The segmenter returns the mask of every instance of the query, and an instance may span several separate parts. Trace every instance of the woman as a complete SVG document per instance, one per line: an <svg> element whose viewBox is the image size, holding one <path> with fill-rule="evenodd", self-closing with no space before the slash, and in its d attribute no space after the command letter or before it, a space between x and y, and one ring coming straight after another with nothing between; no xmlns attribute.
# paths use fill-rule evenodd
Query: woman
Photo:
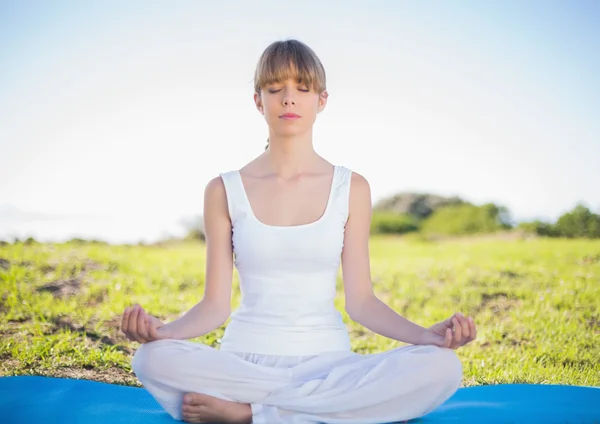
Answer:
<svg viewBox="0 0 600 424"><path fill-rule="evenodd" d="M140 381L172 417L188 422L273 423L378 423L412 419L425 415L447 400L461 384L462 365L453 350L473 340L477 334L473 320L458 313L426 329L398 315L375 296L371 283L368 245L371 214L370 186L364 177L342 166L334 166L315 152L312 138L314 121L327 104L325 69L311 48L295 39L272 43L262 54L255 73L255 104L269 126L269 142L264 152L239 170L226 172L211 180L205 190L204 208L207 260L204 298L179 319L165 325L137 305L124 311L122 329L129 339L143 343L133 358L133 369ZM372 331L410 345L375 354L358 354L351 351L348 332L334 304L336 277L341 261L346 307L349 317ZM239 272L242 296L241 306L232 314L219 349L186 340L217 330L230 317L233 265Z"/></svg>

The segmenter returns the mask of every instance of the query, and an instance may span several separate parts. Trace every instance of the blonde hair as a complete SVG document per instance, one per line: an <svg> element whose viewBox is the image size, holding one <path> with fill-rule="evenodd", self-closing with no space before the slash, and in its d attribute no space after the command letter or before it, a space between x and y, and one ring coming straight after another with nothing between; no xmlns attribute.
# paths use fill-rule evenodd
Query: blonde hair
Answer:
<svg viewBox="0 0 600 424"><path fill-rule="evenodd" d="M312 90L320 94L326 90L326 74L322 63L314 51L304 43L294 39L274 42L267 47L260 57L256 67L254 78L254 90L260 97L261 89L269 84L284 81L289 78L295 78L300 83L305 84ZM270 144L267 138L267 144L265 151Z"/></svg>

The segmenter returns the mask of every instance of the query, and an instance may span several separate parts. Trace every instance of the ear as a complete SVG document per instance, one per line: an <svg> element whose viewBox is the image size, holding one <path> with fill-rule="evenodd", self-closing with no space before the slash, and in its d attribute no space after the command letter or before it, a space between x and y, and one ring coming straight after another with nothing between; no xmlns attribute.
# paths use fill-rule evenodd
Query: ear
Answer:
<svg viewBox="0 0 600 424"><path fill-rule="evenodd" d="M318 106L318 113L322 111L325 107L327 103L327 100L329 96L329 93L325 90L319 95Z"/></svg>
<svg viewBox="0 0 600 424"><path fill-rule="evenodd" d="M264 115L264 110L261 97L258 93L254 93L254 100L256 107L259 111L260 113Z"/></svg>

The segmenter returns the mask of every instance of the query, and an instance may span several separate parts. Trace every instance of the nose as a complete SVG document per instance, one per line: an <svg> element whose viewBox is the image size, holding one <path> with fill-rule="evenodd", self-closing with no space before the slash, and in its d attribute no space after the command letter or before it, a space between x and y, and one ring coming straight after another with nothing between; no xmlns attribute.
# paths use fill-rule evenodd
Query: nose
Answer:
<svg viewBox="0 0 600 424"><path fill-rule="evenodd" d="M283 104L284 106L295 105L295 101L292 96L291 90L289 90L285 95L283 98Z"/></svg>

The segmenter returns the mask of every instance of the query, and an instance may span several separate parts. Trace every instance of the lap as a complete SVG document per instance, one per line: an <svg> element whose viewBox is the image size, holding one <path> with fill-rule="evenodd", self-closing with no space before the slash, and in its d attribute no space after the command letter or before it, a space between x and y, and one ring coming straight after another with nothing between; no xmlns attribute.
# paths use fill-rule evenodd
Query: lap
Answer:
<svg viewBox="0 0 600 424"><path fill-rule="evenodd" d="M334 380L347 376L358 381L368 374L373 378L387 379L408 373L423 373L423 378L442 378L446 375L453 378L462 373L462 366L454 351L450 349L433 346L414 345L398 347L381 352L366 354L355 353L351 351L327 352L309 357L302 356L283 358L270 355L246 354L239 352L223 351L204 344L183 340L160 340L142 345L135 354L132 364L136 374L141 381L145 376L162 381L167 381L195 379L204 383L216 380L227 382L235 382L265 387L265 381L269 387L280 387L289 383L304 382L317 379Z"/></svg>
<svg viewBox="0 0 600 424"><path fill-rule="evenodd" d="M217 362L221 364L226 364L237 369L241 367L245 370L266 371L277 369L293 369L300 372L304 369L323 370L355 364L367 366L390 361L410 363L426 361L457 361L455 350L429 345L415 345L403 346L376 353L363 354L350 351L326 352L317 355L305 356L282 356L226 351L220 350L204 344L185 340L173 340L169 339L151 342L140 346L134 356L133 363L140 365L144 362L155 362L163 366L170 364L202 367Z"/></svg>
<svg viewBox="0 0 600 424"><path fill-rule="evenodd" d="M311 405L311 400L335 396L341 404L373 403L366 394L373 392L384 392L390 397L398 396L410 389L443 383L455 386L460 380L462 374L456 354L452 350L433 346L410 345L370 354L361 354L350 351L338 352L325 352L316 356L281 359L270 355L248 354L220 350L204 344L180 340L161 340L142 345L135 354L132 364L137 377L148 390L160 397L176 399L162 401L165 405L171 402L179 402L182 395L188 392L203 393L223 399L250 403L265 400L289 407L303 405L307 408Z"/></svg>
<svg viewBox="0 0 600 424"><path fill-rule="evenodd" d="M223 351L202 343L185 340L165 339L167 340L159 340L144 344L137 350L132 361L134 369L145 369L152 368L169 369L169 374L181 370L187 373L191 372L195 373L214 370L212 373L218 372L226 374L233 374L242 372L246 375L254 375L258 377L261 373L272 374L277 371L275 367L270 367L260 363L247 360L244 356L228 351Z"/></svg>

